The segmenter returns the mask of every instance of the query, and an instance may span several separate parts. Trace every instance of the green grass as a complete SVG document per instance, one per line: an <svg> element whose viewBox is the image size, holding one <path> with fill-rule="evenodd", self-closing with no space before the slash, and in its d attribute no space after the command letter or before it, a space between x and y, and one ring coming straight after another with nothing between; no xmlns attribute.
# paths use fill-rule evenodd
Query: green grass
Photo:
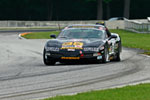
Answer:
<svg viewBox="0 0 150 100"><path fill-rule="evenodd" d="M125 47L134 48L138 48L146 51L142 54L150 55L150 33L137 33L129 31L123 30L111 30L112 34L114 31L114 33L118 33L121 37L122 41L122 45Z"/></svg>
<svg viewBox="0 0 150 100"><path fill-rule="evenodd" d="M52 98L42 99L45 100L150 100L150 84L139 84L141 85L129 86L128 86L121 88L110 89L97 91L93 91L84 93L80 93L76 95L68 96L57 96Z"/></svg>
<svg viewBox="0 0 150 100"><path fill-rule="evenodd" d="M122 30L111 30L111 32L117 33L121 36L122 40L122 45L126 47L135 48L137 48L145 50L150 50L150 33L148 34L149 33L145 34L147 33L141 34L143 33L138 33Z"/></svg>
<svg viewBox="0 0 150 100"><path fill-rule="evenodd" d="M50 34L54 34L58 35L59 33L59 31L53 31L49 32L36 32L28 34L22 37L29 39L50 39Z"/></svg>
<svg viewBox="0 0 150 100"><path fill-rule="evenodd" d="M150 56L150 52L147 51L147 52L142 53Z"/></svg>

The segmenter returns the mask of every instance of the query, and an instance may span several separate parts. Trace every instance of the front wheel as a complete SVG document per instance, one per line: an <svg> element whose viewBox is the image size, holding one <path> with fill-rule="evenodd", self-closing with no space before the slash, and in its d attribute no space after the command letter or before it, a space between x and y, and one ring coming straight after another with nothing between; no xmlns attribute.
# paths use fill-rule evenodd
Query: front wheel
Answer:
<svg viewBox="0 0 150 100"><path fill-rule="evenodd" d="M109 62L109 53L108 48L109 47L105 46L104 53L102 57L102 62L105 63Z"/></svg>
<svg viewBox="0 0 150 100"><path fill-rule="evenodd" d="M43 61L45 65L55 65L56 62L53 60L47 58L46 51L44 49L43 54Z"/></svg>

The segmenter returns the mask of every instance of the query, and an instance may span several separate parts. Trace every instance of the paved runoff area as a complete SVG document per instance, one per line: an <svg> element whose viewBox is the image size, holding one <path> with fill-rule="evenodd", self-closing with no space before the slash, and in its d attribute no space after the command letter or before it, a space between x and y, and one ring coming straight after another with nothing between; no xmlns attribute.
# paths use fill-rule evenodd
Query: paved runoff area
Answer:
<svg viewBox="0 0 150 100"><path fill-rule="evenodd" d="M105 89L110 88L123 86L131 84L135 84L143 82L149 82L150 78L150 57L144 56L138 53L141 51L124 48L123 47L123 51L121 55L122 61L120 62L111 62L104 64L71 64L67 65L58 63L53 66L44 66L42 59L42 54L44 45L47 40L41 40L39 39L35 40L19 39L18 36L19 32L15 33L16 32L4 32L6 33L1 32L0 35L0 100L32 100L44 98L58 95L71 94L88 91L93 90Z"/></svg>

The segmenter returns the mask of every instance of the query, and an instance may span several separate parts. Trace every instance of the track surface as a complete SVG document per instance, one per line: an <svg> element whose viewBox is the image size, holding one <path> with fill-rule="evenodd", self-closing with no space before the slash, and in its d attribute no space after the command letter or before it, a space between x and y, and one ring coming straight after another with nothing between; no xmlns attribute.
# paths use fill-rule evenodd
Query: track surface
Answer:
<svg viewBox="0 0 150 100"><path fill-rule="evenodd" d="M0 100L27 100L47 97L64 94L68 94L87 91L101 89L109 88L142 82L143 81L150 81L150 58L139 54L139 51L135 50L130 50L124 47L122 54L122 62L112 62L105 64L93 64L63 65L58 63L54 66L45 66L42 61L42 54L44 45L47 40L32 40L18 39L18 33L0 33Z"/></svg>

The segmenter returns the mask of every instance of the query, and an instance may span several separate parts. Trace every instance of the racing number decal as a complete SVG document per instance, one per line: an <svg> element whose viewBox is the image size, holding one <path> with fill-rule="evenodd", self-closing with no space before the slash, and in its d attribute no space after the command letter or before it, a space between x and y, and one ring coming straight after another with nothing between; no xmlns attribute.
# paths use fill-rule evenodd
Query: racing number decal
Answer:
<svg viewBox="0 0 150 100"><path fill-rule="evenodd" d="M83 48L83 43L81 42L66 42L62 44L62 48L60 49L83 49L82 46Z"/></svg>
<svg viewBox="0 0 150 100"><path fill-rule="evenodd" d="M79 42L75 42L72 44L76 47L82 48L83 44L84 43Z"/></svg>
<svg viewBox="0 0 150 100"><path fill-rule="evenodd" d="M61 45L64 46L72 45L73 42L66 42Z"/></svg>

